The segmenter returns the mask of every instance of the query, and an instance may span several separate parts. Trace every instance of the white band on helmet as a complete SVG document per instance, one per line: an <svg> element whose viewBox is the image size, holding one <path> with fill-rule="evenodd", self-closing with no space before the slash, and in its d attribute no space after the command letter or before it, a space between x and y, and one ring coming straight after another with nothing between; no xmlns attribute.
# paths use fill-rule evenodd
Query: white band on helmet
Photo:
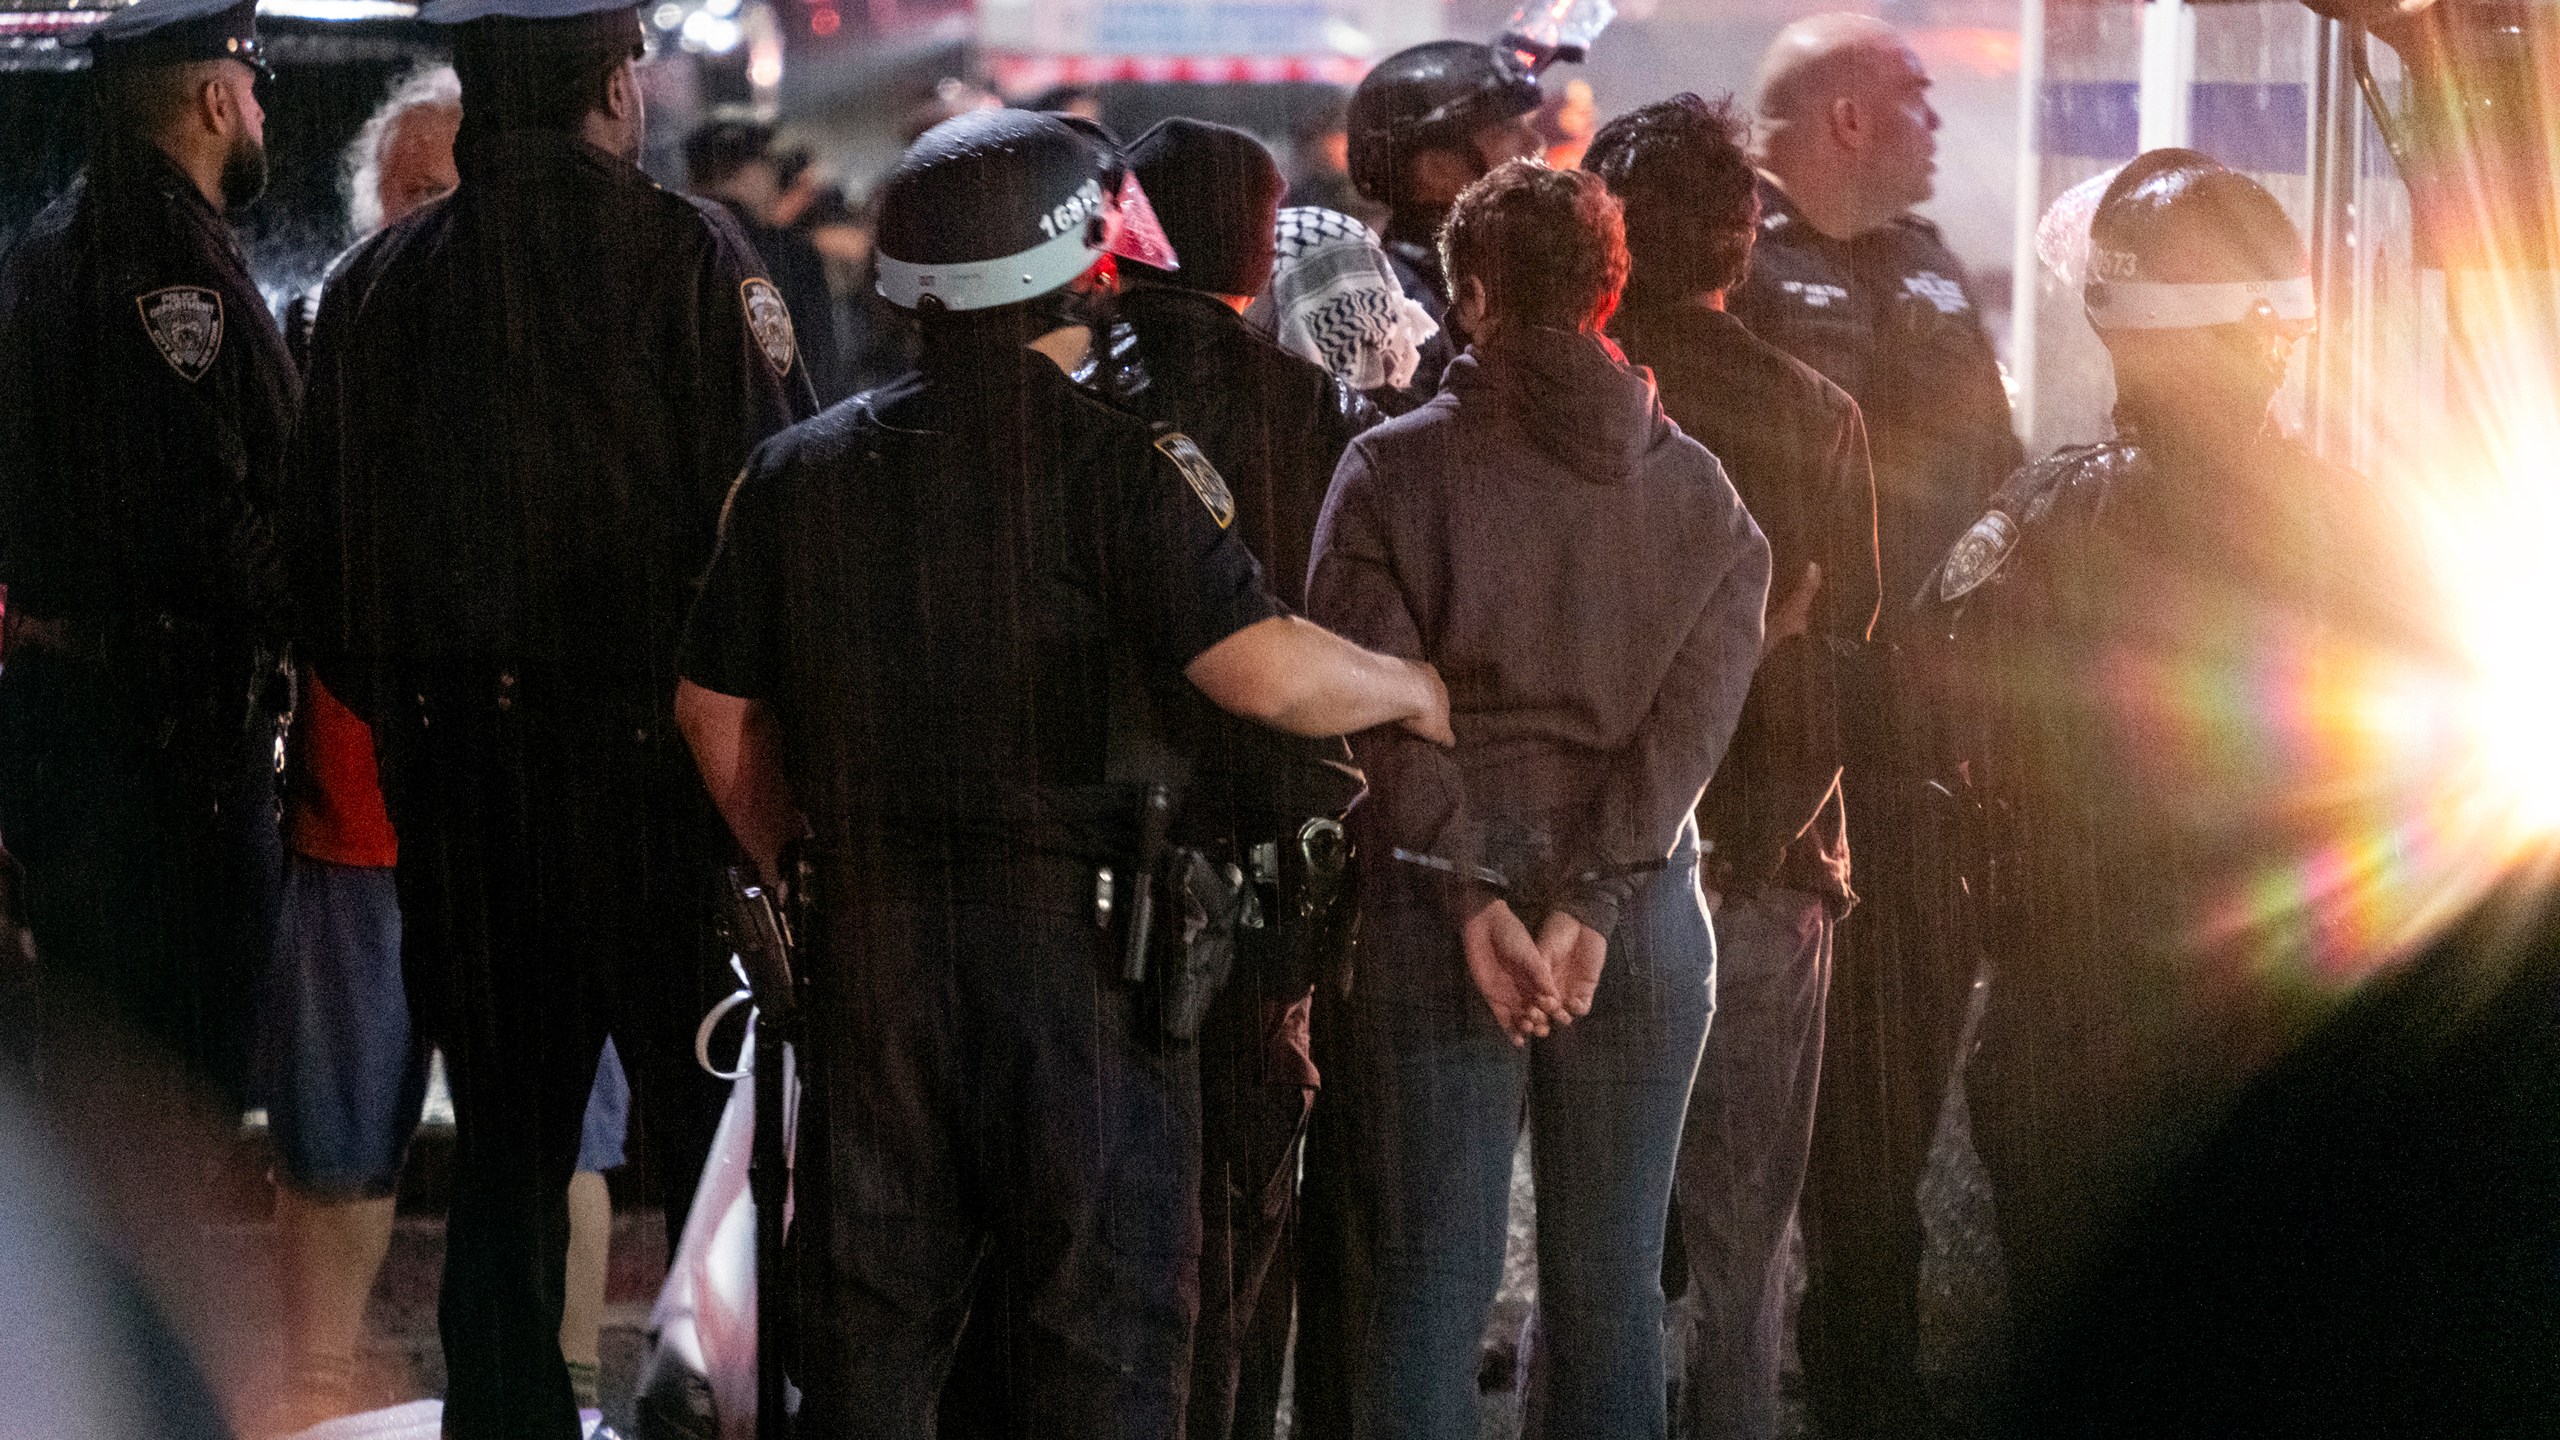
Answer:
<svg viewBox="0 0 2560 1440"><path fill-rule="evenodd" d="M2311 277L2301 276L2286 280L2185 283L2138 281L2094 281L2086 288L2085 303L2089 321L2098 329L2150 330L2204 328L2247 321L2264 307L2280 320L2305 323L2316 318L2316 294Z"/></svg>
<svg viewBox="0 0 2560 1440"><path fill-rule="evenodd" d="M1104 250L1088 240L1088 226L1077 222L1058 235L1027 250L995 259L949 264L914 264L881 253L878 258L878 290L886 299L903 308L917 309L924 296L933 296L950 311L979 310L1022 302L1064 287L1089 270Z"/></svg>

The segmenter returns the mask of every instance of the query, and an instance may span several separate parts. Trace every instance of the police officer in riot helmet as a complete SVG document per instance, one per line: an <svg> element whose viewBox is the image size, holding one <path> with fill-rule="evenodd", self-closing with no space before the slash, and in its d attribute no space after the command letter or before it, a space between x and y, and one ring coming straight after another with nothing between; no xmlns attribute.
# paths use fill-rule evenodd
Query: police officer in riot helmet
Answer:
<svg viewBox="0 0 2560 1440"><path fill-rule="evenodd" d="M1234 530L1236 494L1195 442L1099 400L1067 378L1089 349L1091 300L1114 284L1114 250L1172 268L1141 191L1101 145L1049 115L993 110L950 119L922 136L882 185L879 238L883 294L919 317L920 368L772 441L738 481L688 634L677 710L708 785L748 853L769 869L804 831L809 1042L795 1186L801 1425L811 1434L931 1436L946 1366L989 1266L999 1341L1030 1434L1178 1435L1196 1285L1197 1072L1185 1031L1204 998L1200 968L1241 920L1247 876L1169 837L1189 756L1153 720L1153 701L1185 684L1226 711L1307 737L1399 724L1447 744L1446 695L1431 670L1370 653L1285 612Z"/></svg>
<svg viewBox="0 0 2560 1440"><path fill-rule="evenodd" d="M1447 285L1437 247L1438 230L1460 191L1504 161L1539 154L1544 145L1531 117L1542 99L1537 72L1508 46L1447 39L1410 47L1381 61L1361 81L1348 103L1349 161L1352 180L1362 196L1390 209L1383 243L1405 294L1421 303L1443 330L1424 344L1422 364L1395 409L1408 409L1429 399L1462 340L1449 337Z"/></svg>
<svg viewBox="0 0 2560 1440"><path fill-rule="evenodd" d="M95 129L86 167L72 189L37 217L0 272L0 588L7 665L0 687L0 826L27 869L26 900L60 1047L49 1067L67 1105L102 1054L177 1066L235 1115L243 1096L247 1002L271 926L277 868L273 752L281 709L285 587L273 527L298 379L226 217L257 198L265 183L264 113L253 88L265 71L250 0L144 0L108 16L90 33ZM140 1039L142 1057L99 1038Z"/></svg>
<svg viewBox="0 0 2560 1440"><path fill-rule="evenodd" d="M2277 201L2254 181L2188 149L2146 152L2108 183L2090 222L2084 304L2115 365L2116 435L2022 468L1942 560L1919 598L1920 615L1960 646L1957 752L1989 815L1985 874L1995 878L1982 928L1993 974L1983 1046L1967 1076L1976 1140L1992 1176L2023 1374L2033 1374L2053 1324L2176 1155L2199 1137L2258 1066L2297 1039L2310 1011L2279 977L2308 970L2311 925L2302 914L2265 905L2264 878L2302 864L2316 839L2301 798L2322 788L2316 755L2171 709L2140 677L2191 689L2254 686L2279 668L2388 652L2411 643L2399 611L2419 589L2397 575L2376 523L2384 504L2360 477L2325 465L2282 429L2273 413L2289 350L2314 321L2314 291L2301 241Z"/></svg>

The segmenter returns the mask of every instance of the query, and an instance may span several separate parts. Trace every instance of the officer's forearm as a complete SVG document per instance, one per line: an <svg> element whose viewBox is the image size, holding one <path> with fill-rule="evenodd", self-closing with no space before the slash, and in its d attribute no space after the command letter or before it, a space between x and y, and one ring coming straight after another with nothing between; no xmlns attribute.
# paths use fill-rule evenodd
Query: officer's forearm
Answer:
<svg viewBox="0 0 2560 1440"><path fill-rule="evenodd" d="M1213 702L1232 713L1293 734L1316 737L1347 734L1399 723L1446 744L1447 699L1435 673L1427 666L1370 651L1298 616L1280 616L1246 627L1193 659L1185 676Z"/></svg>
<svg viewBox="0 0 2560 1440"><path fill-rule="evenodd" d="M778 854L803 828L781 768L778 732L769 709L763 702L725 695L680 679L674 703L675 716L712 799L737 840L768 881L775 880Z"/></svg>

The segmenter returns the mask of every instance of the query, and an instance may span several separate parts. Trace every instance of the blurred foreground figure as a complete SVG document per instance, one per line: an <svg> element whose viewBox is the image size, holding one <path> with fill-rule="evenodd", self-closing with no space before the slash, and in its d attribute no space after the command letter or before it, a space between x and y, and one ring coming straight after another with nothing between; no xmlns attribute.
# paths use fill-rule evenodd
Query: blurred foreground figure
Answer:
<svg viewBox="0 0 2560 1440"><path fill-rule="evenodd" d="M2378 978L2298 1050L2249 1087L2194 1155L2166 1174L2130 1239L2046 1336L2010 1434L2133 1440L2175 1435L2274 1440L2278 1437L2548 1437L2560 1402L2560 1123L2560 946L2546 860L2402 971Z"/></svg>
<svg viewBox="0 0 2560 1440"><path fill-rule="evenodd" d="M965 1321L992 1325L1018 1434L1151 1438L1182 1434L1201 1254L1199 1085L1193 1046L1256 898L1243 868L1181 839L1197 746L1155 724L1151 699L1188 684L1223 710L1307 737L1403 723L1446 742L1446 697L1429 668L1373 654L1284 612L1234 528L1240 499L1195 441L1101 401L1067 377L1090 353L1089 307L1121 252L1167 271L1177 263L1119 157L1057 117L1001 110L954 118L923 135L883 184L878 248L884 294L920 319L921 368L768 444L737 485L687 638L678 716L731 829L768 875L803 832L813 892L805 944L809 1044L794 1184L802 1434L929 1440Z"/></svg>
<svg viewBox="0 0 2560 1440"><path fill-rule="evenodd" d="M2338 670L2402 637L2393 606L2415 598L2376 543L2381 501L2360 478L2325 465L2280 429L2271 411L2291 345L2312 326L2314 295L2302 244L2278 203L2254 182L2193 151L2160 150L2138 157L2109 184L2090 224L2085 307L2115 364L2117 436L2023 468L1942 561L1922 597L1925 618L1952 633L1964 660L1954 707L1960 755L1987 809L1989 891L1982 930L1994 973L1984 1042L1967 1075L1975 1138L1992 1177L2022 1374L2038 1374L2055 1322L2173 1161L2217 1121L2238 1087L2297 1038L2312 1010L2322 935L2315 918L2267 903L2326 841L2344 790L2309 722L2244 706L2184 703Z"/></svg>
<svg viewBox="0 0 2560 1440"><path fill-rule="evenodd" d="M1542 1358L1531 1403L1531 1435L1657 1437L1666 1433L1660 1268L1678 1139L1713 1001L1715 947L1699 891L1695 806L1734 729L1760 648L1769 550L1715 458L1664 416L1651 382L1602 335L1628 272L1619 205L1595 176L1519 160L1499 167L1460 196L1444 236L1454 307L1473 339L1431 403L1356 439L1337 472L1316 541L1308 609L1355 637L1462 677L1451 698L1460 743L1449 752L1383 728L1353 737L1374 792L1355 814L1363 937L1346 998L1327 993L1325 1183L1362 1290L1337 1302L1331 1371L1302 1351L1299 1387L1349 1397L1350 1436L1473 1437L1481 1337L1502 1275L1511 1173L1525 1114L1537 1187Z"/></svg>
<svg viewBox="0 0 2560 1440"><path fill-rule="evenodd" d="M1678 1431L1697 1440L1775 1440L1788 1293L1781 1256L1811 1147L1835 926L1854 903L1842 782L1844 752L1838 679L1844 660L1865 644L1878 610L1874 488L1860 412L1839 387L1749 332L1722 307L1748 262L1758 217L1754 180L1733 109L1685 94L1614 119L1596 136L1585 162L1624 200L1632 264L1626 305L1611 327L1632 361L1653 370L1666 414L1718 456L1771 545L1773 579L1765 647L1733 744L1699 808L1705 880L1718 938L1716 1016L1702 1055L1682 1142L1677 1201L1694 1315Z"/></svg>
<svg viewBox="0 0 2560 1440"><path fill-rule="evenodd" d="M1381 398L1397 414L1426 402L1436 394L1443 370L1465 341L1447 330L1448 291L1438 247L1439 227L1462 190L1507 160L1538 155L1545 145L1533 118L1542 100L1539 79L1501 46L1446 39L1415 46L1386 57L1365 75L1348 102L1348 164L1357 192L1390 212L1383 243L1404 293L1444 327L1439 335L1422 343L1420 365L1411 383Z"/></svg>
<svg viewBox="0 0 2560 1440"><path fill-rule="evenodd" d="M1937 115L1928 100L1929 78L1916 53L1887 25L1870 17L1832 13L1788 25L1763 56L1757 82L1758 159L1764 178L1759 240L1730 309L1756 335L1817 369L1859 404L1870 438L1883 604L1876 648L1843 694L1844 797L1859 858L1861 906L1838 926L1813 1148L1801 1207L1809 1275L1798 1329L1811 1411L1828 1436L1919 1435L1929 1424L1917 1372L1920 1225L1915 1193L1941 1109L1971 976L1970 952L1938 887L1955 817L1928 785L1938 774L1938 747L1923 678L1932 658L1909 624L1908 601L1931 566L2023 458L1992 347L1962 267L1929 222L1911 212L1933 195Z"/></svg>
<svg viewBox="0 0 2560 1440"><path fill-rule="evenodd" d="M236 1118L244 1092L250 999L272 919L277 869L274 750L281 709L285 586L273 528L297 386L292 364L225 217L256 198L265 184L259 48L249 1L146 0L101 22L93 34L95 122L89 163L72 190L41 214L0 273L0 577L6 669L0 681L0 829L27 869L27 904L52 1015L44 1067L55 1098L88 1126L100 1119L79 1095L109 1053L139 1040L143 1064L176 1062L206 1098Z"/></svg>
<svg viewBox="0 0 2560 1440"><path fill-rule="evenodd" d="M292 552L313 661L330 691L373 730L397 852L404 977L419 1030L445 1052L459 1127L440 1325L450 1384L444 1423L450 1436L576 1436L579 1424L560 1345L569 1189L602 1047L611 1034L645 1104L656 1190L678 1228L724 1092L692 1063L692 1024L726 990L707 928L723 842L671 724L675 647L692 581L710 554L725 488L755 443L812 409L786 306L724 210L661 190L640 172L639 20L629 8L583 0L448 0L425 18L450 25L463 94L458 191L368 240L341 263L322 301L293 475Z"/></svg>
<svg viewBox="0 0 2560 1440"><path fill-rule="evenodd" d="M197 1367L98 1224L97 1205L68 1176L64 1157L46 1144L33 1117L20 1109L14 1089L0 1084L0 1435L38 1440L225 1440L232 1434Z"/></svg>

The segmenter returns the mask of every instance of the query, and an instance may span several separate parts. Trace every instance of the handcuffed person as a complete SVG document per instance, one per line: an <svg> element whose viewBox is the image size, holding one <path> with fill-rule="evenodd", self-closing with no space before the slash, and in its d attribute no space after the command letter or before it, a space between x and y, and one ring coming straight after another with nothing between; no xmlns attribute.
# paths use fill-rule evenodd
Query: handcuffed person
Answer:
<svg viewBox="0 0 2560 1440"><path fill-rule="evenodd" d="M1539 1202L1538 1259L1546 1348L1532 1426L1549 1434L1662 1435L1665 1425L1660 1264L1675 1152L1713 993L1714 945L1698 887L1694 808L1731 734L1759 655L1769 550L1714 458L1665 418L1649 381L1602 334L1628 270L1618 203L1595 176L1513 161L1466 189L1441 237L1455 308L1473 341L1431 403L1360 437L1338 471L1316 542L1309 610L1368 643L1451 674L1457 748L1442 751L1379 728L1353 738L1373 792L1355 816L1362 880L1362 941L1324 1102L1344 1126L1327 1183L1341 1190L1372 1292L1345 1305L1334 1347L1346 1372L1298 1377L1350 1397L1353 1434L1473 1436L1479 1340L1502 1273L1511 1162L1525 1110Z"/></svg>

